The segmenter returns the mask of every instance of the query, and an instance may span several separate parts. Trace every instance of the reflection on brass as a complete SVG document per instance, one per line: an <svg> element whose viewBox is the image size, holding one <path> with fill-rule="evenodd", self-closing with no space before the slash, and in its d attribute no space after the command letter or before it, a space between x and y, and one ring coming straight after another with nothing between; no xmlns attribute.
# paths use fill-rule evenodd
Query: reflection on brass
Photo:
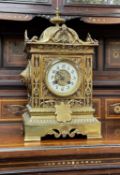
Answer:
<svg viewBox="0 0 120 175"><path fill-rule="evenodd" d="M94 117L94 110L92 106L92 62L94 51L94 47L98 45L97 41L91 38L89 33L87 37L85 42L78 38L78 34L72 29L63 24L61 26L55 17L54 23L57 25L49 27L42 33L40 37L33 36L30 40L27 35L27 31L25 31L25 50L27 54L28 61L28 65L25 70L21 74L21 76L28 89L28 100L27 111L23 114L24 126L24 141L36 141L47 135L52 135L56 138L70 136L68 137L73 137L77 134L87 135L87 138L101 138L101 125L99 121Z"/></svg>

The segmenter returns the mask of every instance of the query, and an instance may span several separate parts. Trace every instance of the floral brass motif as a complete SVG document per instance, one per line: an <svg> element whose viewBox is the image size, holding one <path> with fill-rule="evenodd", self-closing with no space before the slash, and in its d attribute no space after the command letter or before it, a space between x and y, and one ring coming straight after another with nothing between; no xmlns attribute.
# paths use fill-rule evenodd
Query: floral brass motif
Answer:
<svg viewBox="0 0 120 175"><path fill-rule="evenodd" d="M55 105L56 113L55 114L57 115L56 118L58 122L66 122L71 120L72 119L71 112L72 114L70 107L70 105L68 104L63 103L65 102L61 102L58 106L57 104Z"/></svg>

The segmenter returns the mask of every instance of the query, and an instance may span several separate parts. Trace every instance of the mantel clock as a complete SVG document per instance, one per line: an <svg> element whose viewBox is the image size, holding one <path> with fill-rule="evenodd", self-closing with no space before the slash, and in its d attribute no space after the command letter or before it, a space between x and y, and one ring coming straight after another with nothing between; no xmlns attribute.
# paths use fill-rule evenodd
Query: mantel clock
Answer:
<svg viewBox="0 0 120 175"><path fill-rule="evenodd" d="M28 90L28 97L27 112L23 113L24 125L25 141L36 141L47 135L54 135L54 137L59 138L60 136L64 137L68 136L73 137L78 134L86 135L88 139L91 138L101 138L101 125L99 121L94 117L94 110L92 106L92 66L94 50L94 47L98 45L97 41L92 39L90 35L87 36L86 41L81 40L76 32L72 29L68 27L64 24L60 25L64 20L58 14L50 20L56 25L54 26L48 27L41 35L40 37L34 36L30 39L28 37L25 31L25 50L27 54L28 64L25 70L21 74L22 78L26 85Z"/></svg>

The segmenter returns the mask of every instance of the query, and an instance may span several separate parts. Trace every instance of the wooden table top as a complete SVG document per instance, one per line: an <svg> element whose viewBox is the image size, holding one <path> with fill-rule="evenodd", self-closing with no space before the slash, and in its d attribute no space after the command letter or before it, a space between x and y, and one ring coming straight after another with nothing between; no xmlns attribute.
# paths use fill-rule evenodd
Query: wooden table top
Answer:
<svg viewBox="0 0 120 175"><path fill-rule="evenodd" d="M110 138L94 139L89 140L85 139L63 139L43 140L39 142L24 142L22 121L21 123L10 124L8 123L4 123L0 125L0 174L4 174L8 173L15 174L28 174L30 175L42 173L47 173L47 175L52 175L57 172L59 175L63 171L67 172L69 175L72 174L71 169L75 174L80 173L84 175L102 174L113 173L113 175L116 171L119 175L120 171L120 139L115 137ZM91 171L88 170L91 169Z"/></svg>
<svg viewBox="0 0 120 175"><path fill-rule="evenodd" d="M20 126L20 123L13 125L15 124L11 125L10 126L7 122L5 125L5 123L0 126L0 149L5 148L15 148L22 147L24 148L29 147L27 148L34 147L41 147L41 149L46 147L53 148L60 148L58 147L64 148L68 146L72 148L72 147L81 148L85 147L86 148L99 147L103 147L103 146L107 147L111 146L115 147L115 146L119 147L120 145L120 140L118 136L118 138L114 137L110 138L94 139L88 139L90 140L84 139L53 139L43 140L39 142L24 142L23 129L22 122Z"/></svg>

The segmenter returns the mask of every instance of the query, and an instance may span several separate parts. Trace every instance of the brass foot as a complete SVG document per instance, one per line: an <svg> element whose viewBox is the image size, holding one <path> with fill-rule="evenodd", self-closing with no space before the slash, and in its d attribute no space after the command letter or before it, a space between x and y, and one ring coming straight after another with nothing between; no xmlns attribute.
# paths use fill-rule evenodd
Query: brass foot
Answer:
<svg viewBox="0 0 120 175"><path fill-rule="evenodd" d="M40 141L41 139L41 137L39 136L25 136L24 139L24 141Z"/></svg>

